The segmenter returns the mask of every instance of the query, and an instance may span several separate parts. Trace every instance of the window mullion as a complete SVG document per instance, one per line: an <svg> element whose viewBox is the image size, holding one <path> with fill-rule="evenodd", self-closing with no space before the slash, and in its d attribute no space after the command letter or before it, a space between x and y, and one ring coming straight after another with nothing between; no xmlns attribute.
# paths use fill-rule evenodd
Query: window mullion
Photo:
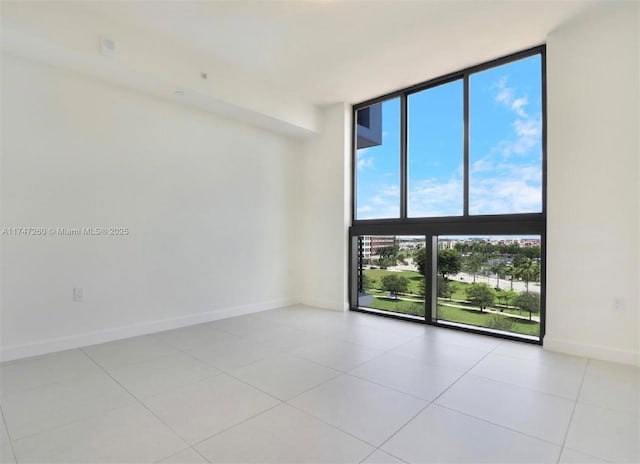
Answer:
<svg viewBox="0 0 640 464"><path fill-rule="evenodd" d="M463 116L464 120L463 127L463 176L464 181L463 192L463 215L468 217L469 213L469 136L469 74L465 73L463 81Z"/></svg>
<svg viewBox="0 0 640 464"><path fill-rule="evenodd" d="M408 171L407 156L407 98L406 94L402 94L400 102L400 184L400 216L402 219L407 218L408 188L408 182L407 169Z"/></svg>

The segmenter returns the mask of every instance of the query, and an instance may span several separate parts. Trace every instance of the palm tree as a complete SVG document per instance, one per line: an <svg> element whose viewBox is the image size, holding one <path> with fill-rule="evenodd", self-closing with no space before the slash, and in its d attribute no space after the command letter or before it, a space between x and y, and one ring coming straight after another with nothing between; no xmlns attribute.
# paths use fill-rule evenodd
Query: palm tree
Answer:
<svg viewBox="0 0 640 464"><path fill-rule="evenodd" d="M513 280L515 276L515 268L512 264L508 264L505 268L504 272L505 274L510 276L510 290L513 291Z"/></svg>
<svg viewBox="0 0 640 464"><path fill-rule="evenodd" d="M497 278L496 287L500 289L500 277L503 276L507 268L507 266L502 262L496 262L491 268L491 272L495 273Z"/></svg>
<svg viewBox="0 0 640 464"><path fill-rule="evenodd" d="M538 280L540 275L540 270L538 264L531 259L527 258L515 269L516 276L525 282L526 292L529 293L529 282Z"/></svg>

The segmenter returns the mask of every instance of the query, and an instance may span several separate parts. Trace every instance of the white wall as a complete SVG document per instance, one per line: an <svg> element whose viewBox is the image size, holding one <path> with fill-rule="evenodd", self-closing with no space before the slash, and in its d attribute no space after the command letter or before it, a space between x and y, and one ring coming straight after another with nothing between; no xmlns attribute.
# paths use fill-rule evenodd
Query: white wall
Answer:
<svg viewBox="0 0 640 464"><path fill-rule="evenodd" d="M347 229L350 222L350 154L351 122L350 107L344 104L336 104L325 107L320 113L321 123L320 133L302 145L303 163L302 175L303 183L303 208L302 239L301 243L303 266L300 271L304 276L304 302L310 305L330 309L343 310L347 309L347 257L348 253L347 240Z"/></svg>
<svg viewBox="0 0 640 464"><path fill-rule="evenodd" d="M639 107L639 4L635 2L604 2L549 35L547 51L548 113L548 217L547 336L544 344L549 349L640 365L639 248Z"/></svg>
<svg viewBox="0 0 640 464"><path fill-rule="evenodd" d="M3 1L0 19L0 47L11 54L28 57L110 81L149 94L172 98L185 104L218 113L287 135L306 136L315 131L315 106L291 94L290 90L274 84L263 77L183 45L174 36L148 32L143 29L115 21L110 15L92 14L76 2L52 1L45 2ZM101 56L99 45L102 34L115 42L115 54L109 57ZM177 99L174 95L175 89L181 89L185 93ZM205 81L199 76L204 71L210 75Z"/></svg>
<svg viewBox="0 0 640 464"><path fill-rule="evenodd" d="M131 233L125 237L1 237L2 253L1 345L5 359L203 321L240 313L285 305L297 301L299 290L297 259L300 154L288 138L116 87L66 71L11 56L2 55L2 88L1 225L58 227L127 226ZM84 288L84 303L72 302L72 288Z"/></svg>

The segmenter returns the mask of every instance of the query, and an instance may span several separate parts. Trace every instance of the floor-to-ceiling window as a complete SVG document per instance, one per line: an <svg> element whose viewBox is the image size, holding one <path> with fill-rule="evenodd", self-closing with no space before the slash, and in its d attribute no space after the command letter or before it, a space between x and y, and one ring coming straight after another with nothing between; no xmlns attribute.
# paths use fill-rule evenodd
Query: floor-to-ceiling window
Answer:
<svg viewBox="0 0 640 464"><path fill-rule="evenodd" d="M353 220L351 229L350 300L351 308L540 342L544 334L544 297L546 209L545 204L545 129L544 50L542 46L458 72L354 106L353 169Z"/></svg>

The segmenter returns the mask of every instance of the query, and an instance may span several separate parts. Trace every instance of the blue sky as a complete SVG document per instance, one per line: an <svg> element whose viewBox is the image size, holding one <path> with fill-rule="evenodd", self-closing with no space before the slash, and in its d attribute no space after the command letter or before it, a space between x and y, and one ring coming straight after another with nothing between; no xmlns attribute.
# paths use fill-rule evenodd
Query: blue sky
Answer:
<svg viewBox="0 0 640 464"><path fill-rule="evenodd" d="M496 214L534 212L541 212L541 88L540 55L531 57L474 74L470 78L470 214ZM463 214L463 101L461 80L410 95L408 101L408 189L409 193L408 210L409 217L453 216ZM380 146L357 150L357 219L399 217L399 194L400 100L396 98L383 103L383 142Z"/></svg>

